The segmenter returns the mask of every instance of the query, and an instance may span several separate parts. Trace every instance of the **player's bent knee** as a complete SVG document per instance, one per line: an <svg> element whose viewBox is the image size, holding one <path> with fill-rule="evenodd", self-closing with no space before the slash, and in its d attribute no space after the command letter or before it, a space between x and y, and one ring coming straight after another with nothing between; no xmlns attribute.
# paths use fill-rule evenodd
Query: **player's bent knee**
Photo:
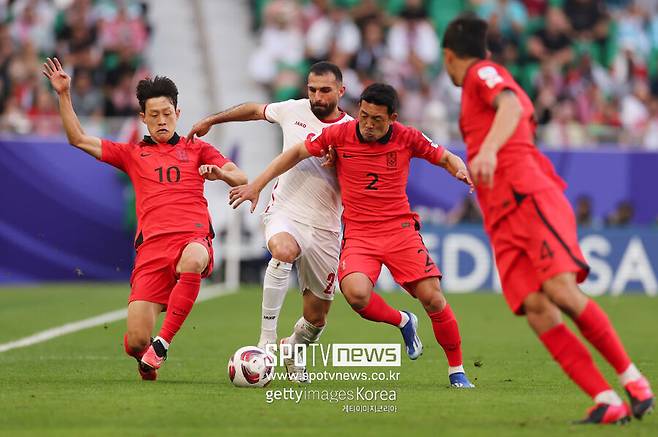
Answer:
<svg viewBox="0 0 658 437"><path fill-rule="evenodd" d="M296 244L284 243L276 244L270 246L270 250L272 257L284 262L293 263L299 254L299 250Z"/></svg>
<svg viewBox="0 0 658 437"><path fill-rule="evenodd" d="M577 285L574 274L570 273L565 273L550 279L542 284L542 289L552 302L571 317L577 316L584 308L588 299L580 290Z"/></svg>
<svg viewBox="0 0 658 437"><path fill-rule="evenodd" d="M524 301L524 308L529 325L539 334L543 333L562 322L561 314L559 309L544 293L538 292L529 295Z"/></svg>
<svg viewBox="0 0 658 437"><path fill-rule="evenodd" d="M369 296L370 294L367 290L349 289L347 290L342 290L343 294L347 301L353 309L358 310L366 307L369 301Z"/></svg>
<svg viewBox="0 0 658 437"><path fill-rule="evenodd" d="M149 332L141 331L127 331L127 340L126 344L127 348L126 352L131 355L142 351L150 344L151 338Z"/></svg>

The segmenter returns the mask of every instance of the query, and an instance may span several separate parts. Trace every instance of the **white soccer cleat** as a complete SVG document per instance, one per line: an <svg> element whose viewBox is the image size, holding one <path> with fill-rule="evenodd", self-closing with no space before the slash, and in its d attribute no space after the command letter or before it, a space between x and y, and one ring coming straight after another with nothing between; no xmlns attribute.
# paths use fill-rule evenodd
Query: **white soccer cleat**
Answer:
<svg viewBox="0 0 658 437"><path fill-rule="evenodd" d="M311 382L306 368L305 366L296 366L294 358L284 358L283 362L286 368L289 382L290 381L302 384L308 384ZM288 338L284 338L280 340L280 345L287 344Z"/></svg>

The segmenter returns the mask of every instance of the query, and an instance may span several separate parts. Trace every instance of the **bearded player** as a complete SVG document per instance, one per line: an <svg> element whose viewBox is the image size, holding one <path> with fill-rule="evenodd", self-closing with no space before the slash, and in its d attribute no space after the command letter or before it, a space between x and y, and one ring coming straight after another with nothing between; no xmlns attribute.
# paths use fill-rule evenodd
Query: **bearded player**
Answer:
<svg viewBox="0 0 658 437"><path fill-rule="evenodd" d="M334 169L323 168L321 158L316 158L300 163L279 178L272 192L271 199L263 215L267 247L272 255L266 270L263 286L261 330L258 346L263 348L268 344L276 344L278 320L288 287L292 266L296 264L303 303L303 314L294 326L292 335L282 340L290 344L308 344L317 342L326 324L326 318L333 299L340 247L340 194ZM353 120L337 106L345 90L342 81L342 72L337 66L328 62L319 62L310 67L307 84L308 98L267 104L244 103L208 117L193 126L187 138L205 135L213 125L233 121L264 120L279 124L283 133L283 151L302 141L310 135L318 135L324 127ZM299 382L309 382L305 368L294 365L293 360L286 359L285 363L290 377Z"/></svg>
<svg viewBox="0 0 658 437"><path fill-rule="evenodd" d="M461 339L456 319L440 287L441 274L422 241L418 216L411 211L406 193L406 188L411 157L419 157L444 168L461 181L470 184L467 168L460 158L434 143L418 131L397 122L398 96L394 88L386 84L376 83L367 87L360 97L358 120L325 128L320 135L295 145L276 158L261 175L249 185L233 188L230 193L230 202L236 207L245 200L250 200L254 209L260 192L270 180L310 157L324 155L332 146L336 154L335 165L343 202L343 238L338 273L341 291L352 308L362 317L370 321L386 323L401 329L408 356L414 360L422 354L423 346L417 335L418 318L413 313L392 308L374 289L382 265L386 265L398 284L402 285L409 294L420 301L431 321L436 340L443 349L449 364L448 372L451 387L472 388L463 368Z"/></svg>
<svg viewBox="0 0 658 437"><path fill-rule="evenodd" d="M190 143L174 132L180 113L177 103L178 92L174 83L166 77L157 77L140 81L135 92L141 108L140 116L150 134L137 144L117 143L85 134L74 111L70 93L71 78L63 69L57 58L44 64L43 72L58 95L60 114L70 144L98 159L127 173L135 188L138 225L135 241L136 257L131 279L131 291L128 304L127 329L124 339L125 352L137 360L139 372L143 380L156 380L158 369L166 358L169 345L190 312L199 292L201 279L211 273L213 265L212 239L214 235L203 191L204 179L221 180L232 186L245 183L247 179L243 172L207 142ZM164 310L166 314L157 338L150 340L158 315Z"/></svg>
<svg viewBox="0 0 658 437"><path fill-rule="evenodd" d="M518 315L525 315L530 326L553 357L567 374L595 403L581 423L623 423L629 421L631 413L639 419L654 407L654 397L648 382L631 361L608 317L598 305L581 291L577 284L585 279L589 271L578 243L574 213L563 192L567 185L556 173L551 163L534 145L535 122L532 102L506 69L486 59L486 42L487 22L474 17L460 17L449 24L443 39L444 65L454 84L462 88L460 126L467 148L468 161L484 216L484 225L492 244L505 298L512 311ZM581 333L614 368L631 401L631 410L610 386L594 363L588 349L563 322L563 313L573 320Z"/></svg>

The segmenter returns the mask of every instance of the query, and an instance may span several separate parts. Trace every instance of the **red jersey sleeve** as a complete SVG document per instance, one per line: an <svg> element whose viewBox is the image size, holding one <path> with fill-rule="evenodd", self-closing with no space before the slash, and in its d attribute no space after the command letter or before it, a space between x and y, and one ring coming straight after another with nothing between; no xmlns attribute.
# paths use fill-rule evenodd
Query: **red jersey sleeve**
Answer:
<svg viewBox="0 0 658 437"><path fill-rule="evenodd" d="M107 163L125 172L127 172L129 165L131 155L130 153L133 145L122 143L117 143L106 139L102 139L101 154L100 161Z"/></svg>
<svg viewBox="0 0 658 437"><path fill-rule="evenodd" d="M471 78L477 94L489 105L493 107L495 99L501 91L508 89L514 89L514 84L509 78L510 76L501 72L502 67L492 64L486 64L479 66L474 66L475 70Z"/></svg>
<svg viewBox="0 0 658 437"><path fill-rule="evenodd" d="M424 159L433 164L438 165L443 155L445 148L435 143L429 138L421 132L415 129L411 129L411 142L412 156Z"/></svg>
<svg viewBox="0 0 658 437"><path fill-rule="evenodd" d="M200 164L212 164L216 165L221 168L226 164L232 161L224 156L214 147L208 143L204 143L202 146L200 156Z"/></svg>
<svg viewBox="0 0 658 437"><path fill-rule="evenodd" d="M337 133L341 126L340 123L339 125L335 125L324 128L318 136L310 137L305 140L305 145L309 153L314 156L323 156L330 145L332 145L335 149L337 145L336 143Z"/></svg>

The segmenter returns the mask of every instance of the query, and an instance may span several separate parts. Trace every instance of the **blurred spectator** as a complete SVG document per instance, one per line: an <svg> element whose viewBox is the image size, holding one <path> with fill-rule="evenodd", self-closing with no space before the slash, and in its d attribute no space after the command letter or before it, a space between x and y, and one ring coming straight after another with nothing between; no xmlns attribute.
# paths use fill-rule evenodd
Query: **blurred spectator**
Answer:
<svg viewBox="0 0 658 437"><path fill-rule="evenodd" d="M528 18L526 9L523 3L518 0L471 0L477 14L486 20L491 22L495 22L503 35L507 37L517 36L522 34L527 23Z"/></svg>
<svg viewBox="0 0 658 437"><path fill-rule="evenodd" d="M404 9L389 30L387 41L389 58L384 69L385 79L397 89L401 100L401 115L409 124L418 124L423 114L424 101L429 95L429 81L427 75L429 67L438 61L439 53L439 43L437 35L428 19L427 12L421 0L406 0Z"/></svg>
<svg viewBox="0 0 658 437"><path fill-rule="evenodd" d="M563 9L570 22L575 37L582 40L591 41L596 40L598 41L607 39L608 33L608 15L606 11L604 0L564 0Z"/></svg>
<svg viewBox="0 0 658 437"><path fill-rule="evenodd" d="M644 133L643 144L646 149L651 150L658 151L658 98L653 97L651 100L649 106L649 118L646 129Z"/></svg>
<svg viewBox="0 0 658 437"><path fill-rule="evenodd" d="M525 6L529 16L532 17L539 17L543 16L546 12L549 6L549 0L523 0L522 2Z"/></svg>
<svg viewBox="0 0 658 437"><path fill-rule="evenodd" d="M633 84L632 93L624 96L621 101L621 122L626 134L625 143L631 142L636 144L641 143L641 136L647 126L649 119L649 112L647 106L650 96L648 84L644 81L638 80Z"/></svg>
<svg viewBox="0 0 658 437"><path fill-rule="evenodd" d="M46 1L30 0L17 3L14 8L14 12L17 17L10 23L10 32L14 42L18 45L33 44L40 53L49 53L53 47L53 21L54 17L51 9L48 5Z"/></svg>
<svg viewBox="0 0 658 437"><path fill-rule="evenodd" d="M576 200L574 210L575 210L576 222L578 226L589 227L593 225L593 215L591 197L585 195L579 196Z"/></svg>
<svg viewBox="0 0 658 437"><path fill-rule="evenodd" d="M631 222L633 218L634 214L634 209L630 201L621 201L617 206L616 210L614 211L605 218L605 222L606 226L612 226L619 227L628 226Z"/></svg>
<svg viewBox="0 0 658 437"><path fill-rule="evenodd" d="M21 133L53 134L61 132L61 123L55 123L57 111L56 100L43 80L40 70L45 57L58 56L67 70L73 72L72 97L79 115L135 116L134 89L136 75L146 76L143 60L140 56L148 42L149 28L146 2L141 0L0 0L0 127ZM86 127L101 135L111 131L99 131L96 125ZM113 124L108 121L103 126L108 130Z"/></svg>
<svg viewBox="0 0 658 437"><path fill-rule="evenodd" d="M571 46L572 42L570 37L568 36L569 24L562 10L555 8L549 8L545 20L545 25L531 36L527 42L528 53L531 60L550 64L560 68L573 60L574 53Z"/></svg>
<svg viewBox="0 0 658 437"><path fill-rule="evenodd" d="M111 116L124 117L134 115L139 111L139 107L134 96L136 84L133 82L133 78L130 74L126 74L121 77L117 86L113 89L111 91L107 97L105 105L105 111L106 115Z"/></svg>
<svg viewBox="0 0 658 437"><path fill-rule="evenodd" d="M266 6L264 28L261 34L259 46L252 56L249 67L252 77L258 82L269 86L272 90L276 100L283 100L297 96L301 73L297 70L303 60L304 52L304 38L300 24L299 11L295 2L291 0L274 0Z"/></svg>
<svg viewBox="0 0 658 437"><path fill-rule="evenodd" d="M322 16L313 22L308 30L306 41L307 55L311 63L323 60L329 60L338 65L346 65L348 60L356 53L361 44L360 31L352 20L346 7L335 7L330 10L328 14Z"/></svg>
<svg viewBox="0 0 658 437"><path fill-rule="evenodd" d="M550 122L544 127L543 134L544 143L550 147L580 148L588 143L587 134L582 124L577 121L575 117L575 110L574 105L570 100L562 99L557 104Z"/></svg>
<svg viewBox="0 0 658 437"><path fill-rule="evenodd" d="M99 116L103 114L103 96L99 89L94 87L91 73L87 70L79 69L74 72L72 79L72 83L71 96L74 107L78 115L83 117L90 116Z"/></svg>
<svg viewBox="0 0 658 437"><path fill-rule="evenodd" d="M447 220L449 224L478 224L482 223L482 216L480 208L474 195L468 194L464 196L463 201L452 210L448 214Z"/></svg>

